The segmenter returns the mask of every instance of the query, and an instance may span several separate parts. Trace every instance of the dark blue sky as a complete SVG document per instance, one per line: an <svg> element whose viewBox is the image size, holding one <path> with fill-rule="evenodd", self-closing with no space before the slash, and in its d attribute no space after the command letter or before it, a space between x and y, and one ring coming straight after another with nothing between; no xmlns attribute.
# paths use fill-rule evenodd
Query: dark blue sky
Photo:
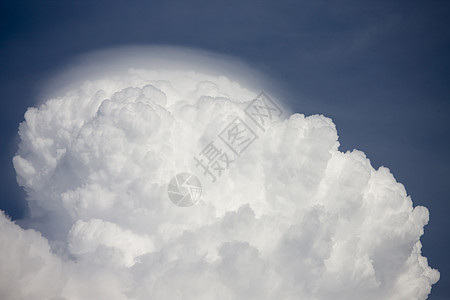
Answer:
<svg viewBox="0 0 450 300"><path fill-rule="evenodd" d="M0 93L2 104L0 108L0 209L5 210L15 219L23 217L26 212L25 195L16 184L11 160L17 146L17 129L27 107L34 105L39 88L46 79L77 55L101 48L134 44L164 44L196 47L238 57L278 81L286 92L285 96L293 110L307 115L319 113L332 117L337 126L342 150L358 149L365 152L376 168L382 165L389 167L398 181L404 184L415 205L424 205L430 210L430 221L422 238L424 255L428 257L430 265L441 272L441 280L434 286L430 299L450 299L450 264L448 258L450 251L450 172L449 143L450 83L450 1L252 1L231 3L232 1L65 1L16 1L1 1L0 12Z"/></svg>

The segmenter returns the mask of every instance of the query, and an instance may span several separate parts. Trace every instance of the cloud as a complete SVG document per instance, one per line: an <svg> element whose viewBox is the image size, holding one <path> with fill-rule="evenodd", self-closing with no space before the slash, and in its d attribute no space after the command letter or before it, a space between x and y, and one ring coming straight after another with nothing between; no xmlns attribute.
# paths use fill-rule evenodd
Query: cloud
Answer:
<svg viewBox="0 0 450 300"><path fill-rule="evenodd" d="M36 108L29 108L19 130L21 141L14 163L19 184L27 191L31 211L29 219L20 221L21 228L0 214L1 261L0 294L2 299L335 299L426 299L440 272L429 267L421 252L420 237L428 220L428 210L422 206L414 207L402 184L398 183L387 168L374 169L362 151L340 152L337 132L332 120L320 115L307 116L294 114L271 123L264 131L252 125L243 110L258 93L226 77L194 71L138 69L130 69L125 73L96 80L87 80L61 96L51 98ZM212 141L225 149L218 136L237 116L249 124L258 137L241 155L230 156L234 161L214 182L193 159ZM199 204L189 207L178 207L168 199L167 183L179 172L192 172L202 181L203 191Z"/></svg>

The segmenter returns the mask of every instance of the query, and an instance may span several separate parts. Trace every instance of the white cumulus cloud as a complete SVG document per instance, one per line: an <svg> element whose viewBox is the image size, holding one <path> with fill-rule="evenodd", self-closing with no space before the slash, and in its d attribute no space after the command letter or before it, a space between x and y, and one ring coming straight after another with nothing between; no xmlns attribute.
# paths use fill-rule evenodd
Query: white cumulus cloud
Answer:
<svg viewBox="0 0 450 300"><path fill-rule="evenodd" d="M237 116L245 120L244 108L259 92L223 76L190 71L130 69L122 74L84 82L65 93L49 99L36 108L29 108L19 130L21 144L13 161L19 183L27 191L31 217L20 222L20 227L0 213L0 299L415 299L425 299L439 276L438 271L430 268L421 253L420 237L428 220L428 210L421 206L414 207L402 184L398 183L387 168L374 169L362 151L340 152L337 132L332 120L320 115L307 116L294 114L273 122L264 132L253 127L258 137L213 184L193 159ZM181 172L192 172L198 176L203 186L202 198L196 206L178 208L167 196L167 184L174 175Z"/></svg>

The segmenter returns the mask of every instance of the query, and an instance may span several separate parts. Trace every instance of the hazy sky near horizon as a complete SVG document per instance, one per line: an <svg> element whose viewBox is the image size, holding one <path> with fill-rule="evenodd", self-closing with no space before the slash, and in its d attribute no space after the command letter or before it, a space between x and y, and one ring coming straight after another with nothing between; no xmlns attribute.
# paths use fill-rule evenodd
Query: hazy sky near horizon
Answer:
<svg viewBox="0 0 450 300"><path fill-rule="evenodd" d="M450 4L445 1L402 1L394 2L331 1L285 1L281 2L257 1L243 3L224 1L166 3L162 1L3 1L0 10L0 92L3 97L0 122L0 208L16 219L23 217L26 211L25 196L15 181L12 158L17 149L17 131L26 109L36 103L44 83L79 55L99 49L129 45L156 45L163 44L193 47L237 57L277 82L287 104L292 110L306 115L321 114L332 118L337 127L342 151L356 149L364 151L375 167L387 166L398 181L404 184L415 205L425 205L430 211L430 221L422 238L424 256L428 256L429 264L441 272L441 279L433 288L430 299L448 299L450 283L450 266L447 259L449 228L449 191L448 187L450 159L448 155L450 128L448 123L450 46L448 29L450 24Z"/></svg>

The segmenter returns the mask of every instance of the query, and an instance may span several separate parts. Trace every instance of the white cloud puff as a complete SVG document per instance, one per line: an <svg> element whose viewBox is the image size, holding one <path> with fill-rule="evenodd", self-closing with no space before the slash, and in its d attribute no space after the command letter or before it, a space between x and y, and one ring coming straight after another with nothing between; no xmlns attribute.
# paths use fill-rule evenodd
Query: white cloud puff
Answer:
<svg viewBox="0 0 450 300"><path fill-rule="evenodd" d="M213 184L192 159L237 116L245 120L244 107L258 94L227 78L190 71L155 71L130 69L125 75L88 81L63 96L50 99L37 108L29 108L19 131L21 142L14 163L19 184L27 191L31 212L30 219L21 221L22 228L0 215L0 265L0 295L2 299L334 299L425 299L439 276L438 271L430 268L421 253L420 237L428 220L428 210L423 207L414 207L402 184L397 182L387 168L374 169L361 151L340 152L336 128L332 121L324 116L295 114L273 122L265 132L255 130L258 137ZM167 184L174 175L181 172L196 173L204 186L200 203L190 207L177 207L167 197Z"/></svg>

